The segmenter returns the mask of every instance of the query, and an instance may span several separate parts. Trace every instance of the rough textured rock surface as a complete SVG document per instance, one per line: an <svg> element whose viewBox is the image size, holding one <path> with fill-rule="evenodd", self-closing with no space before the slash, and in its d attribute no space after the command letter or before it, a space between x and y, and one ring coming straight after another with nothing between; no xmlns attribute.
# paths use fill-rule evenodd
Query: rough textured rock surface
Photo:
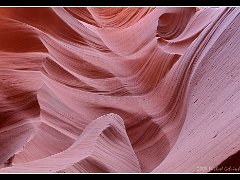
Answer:
<svg viewBox="0 0 240 180"><path fill-rule="evenodd" d="M0 173L20 172L137 172L169 173L174 172L215 172L221 172L219 165L227 167L240 167L238 160L240 145L240 8L193 8L170 7L114 8L13 8L1 7L0 13Z"/></svg>

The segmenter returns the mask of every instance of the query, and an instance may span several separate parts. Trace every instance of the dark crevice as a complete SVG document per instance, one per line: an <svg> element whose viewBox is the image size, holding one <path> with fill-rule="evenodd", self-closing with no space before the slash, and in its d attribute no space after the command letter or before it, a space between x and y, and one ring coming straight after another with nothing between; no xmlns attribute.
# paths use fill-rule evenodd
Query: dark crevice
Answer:
<svg viewBox="0 0 240 180"><path fill-rule="evenodd" d="M213 169L213 170L209 172L212 173L240 173L240 149L238 152L232 155L225 160L219 165Z"/></svg>

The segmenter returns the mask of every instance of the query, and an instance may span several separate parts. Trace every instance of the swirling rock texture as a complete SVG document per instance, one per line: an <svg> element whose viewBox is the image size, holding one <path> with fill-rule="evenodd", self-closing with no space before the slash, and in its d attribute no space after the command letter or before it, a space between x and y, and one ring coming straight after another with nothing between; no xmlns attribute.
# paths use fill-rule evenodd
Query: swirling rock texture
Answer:
<svg viewBox="0 0 240 180"><path fill-rule="evenodd" d="M153 172L157 173L186 172L209 172L240 150L240 8L230 8L158 7L102 8L88 7L68 8L6 8L0 8L0 169L0 173L39 172L111 172L126 173Z"/></svg>

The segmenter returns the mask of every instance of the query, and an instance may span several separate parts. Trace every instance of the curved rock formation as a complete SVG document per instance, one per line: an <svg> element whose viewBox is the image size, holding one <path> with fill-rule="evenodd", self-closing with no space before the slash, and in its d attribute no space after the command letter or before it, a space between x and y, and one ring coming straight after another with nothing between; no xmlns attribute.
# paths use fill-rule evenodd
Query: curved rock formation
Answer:
<svg viewBox="0 0 240 180"><path fill-rule="evenodd" d="M225 160L240 151L240 79L239 63L240 51L240 8L183 8L177 7L137 8L63 8L0 8L0 166L0 173L17 172L153 172L211 172Z"/></svg>

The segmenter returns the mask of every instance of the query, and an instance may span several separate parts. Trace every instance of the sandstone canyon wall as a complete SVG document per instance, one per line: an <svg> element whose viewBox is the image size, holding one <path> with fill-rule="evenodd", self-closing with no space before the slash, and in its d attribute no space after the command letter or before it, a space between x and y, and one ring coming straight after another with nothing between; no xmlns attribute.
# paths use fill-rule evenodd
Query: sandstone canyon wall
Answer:
<svg viewBox="0 0 240 180"><path fill-rule="evenodd" d="M209 172L240 150L240 8L222 8L166 7L96 8L92 7L66 8L6 8L0 8L0 173L38 172L42 173L57 172L98 172L137 173L141 172L172 173Z"/></svg>

